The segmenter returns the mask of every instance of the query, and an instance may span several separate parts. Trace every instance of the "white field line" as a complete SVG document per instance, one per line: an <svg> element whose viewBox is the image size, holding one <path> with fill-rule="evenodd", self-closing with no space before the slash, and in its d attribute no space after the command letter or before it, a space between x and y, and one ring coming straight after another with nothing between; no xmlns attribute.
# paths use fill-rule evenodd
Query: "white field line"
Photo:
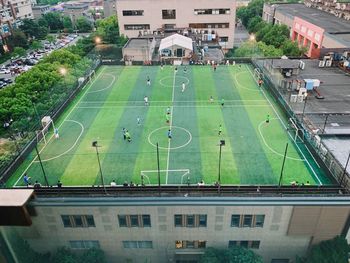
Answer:
<svg viewBox="0 0 350 263"><path fill-rule="evenodd" d="M172 97L170 110L171 114L170 119L169 128L171 131L173 119L173 104L174 100L175 86L176 72L174 69L173 77L174 75L173 82ZM166 182L164 183L168 184L169 163L170 157L171 139L168 139L168 150L167 161Z"/></svg>
<svg viewBox="0 0 350 263"><path fill-rule="evenodd" d="M141 105L133 106L125 106L119 105L121 106L79 106L75 108L80 109L104 109L123 108L132 108L145 107ZM221 106L217 105L186 105L182 106L175 106L178 108L218 108ZM267 104L265 105L226 105L225 103L225 106L234 108L237 107L269 107L271 106ZM164 108L164 105L153 105L148 107L157 108Z"/></svg>
<svg viewBox="0 0 350 263"><path fill-rule="evenodd" d="M91 101L85 100L87 101L83 101L80 103L107 103L105 104L112 103L144 103L144 100L134 101L108 101L104 102L103 100L99 101ZM184 101L186 100L180 101L153 101L152 99L152 103L167 103L171 102L176 103L189 103L187 102L201 103L205 102L210 103L210 101L208 100L202 100ZM225 100L225 102L266 102L266 100Z"/></svg>
<svg viewBox="0 0 350 263"><path fill-rule="evenodd" d="M96 81L106 68L103 68L101 71L90 84L88 88L86 88L86 89L81 97L78 101L69 112L65 117L61 123L58 127L58 129L60 128L70 115L77 106L87 93L88 91L91 87ZM28 170L35 161L37 158L37 156L36 156L27 167L23 172L16 182L15 182L14 186L18 185L17 184ZM53 134L49 139L48 141L39 152L39 154L43 151L54 136Z"/></svg>
<svg viewBox="0 0 350 263"><path fill-rule="evenodd" d="M278 113L273 105L265 93L263 89L261 89L262 93L266 99L269 103L271 107L275 113L281 123L286 130L287 130L287 126L285 124ZM321 181L314 170L309 162L301 150L297 143L294 143L294 144L298 149L301 154L317 179L320 185L323 185ZM246 66L251 74L254 79L254 75L248 66L246 64ZM287 133L293 141L293 138L289 132L287 131Z"/></svg>

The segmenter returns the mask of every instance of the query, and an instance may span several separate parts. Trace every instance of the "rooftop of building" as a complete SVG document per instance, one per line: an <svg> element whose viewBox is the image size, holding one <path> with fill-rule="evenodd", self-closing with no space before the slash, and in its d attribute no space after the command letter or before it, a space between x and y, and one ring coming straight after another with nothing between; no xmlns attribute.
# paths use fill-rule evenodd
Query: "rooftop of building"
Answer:
<svg viewBox="0 0 350 263"><path fill-rule="evenodd" d="M344 19L335 16L327 12L305 6L304 4L279 4L275 6L277 6L277 10L287 15L292 16L296 16L301 18L307 21L324 29L328 33L338 33L342 32L346 33L350 33L350 22Z"/></svg>
<svg viewBox="0 0 350 263"><path fill-rule="evenodd" d="M150 44L151 46L151 41L149 41L153 39L145 38L130 38L126 44L125 44L124 48L138 48L140 49L145 48L149 48Z"/></svg>

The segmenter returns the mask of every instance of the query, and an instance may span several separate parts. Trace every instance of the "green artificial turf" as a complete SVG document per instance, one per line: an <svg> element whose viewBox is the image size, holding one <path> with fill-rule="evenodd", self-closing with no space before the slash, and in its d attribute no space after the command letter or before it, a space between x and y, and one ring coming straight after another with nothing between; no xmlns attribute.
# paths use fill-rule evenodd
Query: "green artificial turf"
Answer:
<svg viewBox="0 0 350 263"><path fill-rule="evenodd" d="M40 143L41 158L50 184L54 184L60 179L64 185L92 185L101 184L101 180L96 151L92 145L92 141L98 141L98 148L104 180L107 185L114 179L120 185L125 181L137 183L157 184L157 153L155 145L159 144L159 160L162 184L196 183L203 179L206 184L211 184L218 180L219 141L224 139L226 145L222 147L221 184L277 184L279 180L286 143L289 144L283 175L283 184L289 184L293 181L328 184L329 181L302 144L295 144L287 132L286 123L273 99L269 95L265 88L258 88L252 74L253 67L243 64L240 66L219 66L216 72L209 66L192 66L185 72L181 66L176 74L173 67L143 66L124 67L120 66L104 66L99 69L94 80L84 88L55 124L59 128L60 138L56 139L49 134L47 144ZM10 179L10 185L23 185L22 175L26 171L33 181L37 180L44 184L42 169L33 151ZM131 142L123 141L122 128L128 129L132 138ZM171 107L172 113L170 125L166 123L166 108ZM166 133L171 126L173 138L169 141ZM149 96L150 106L145 106L143 100L144 96ZM148 75L152 83L149 87L146 82ZM218 135L219 125L222 125L222 134ZM186 90L182 92L182 83L186 83ZM225 99L225 106L221 106L221 99ZM271 122L265 122L268 114ZM142 119L140 125L136 122L138 118ZM213 102L209 101L212 95Z"/></svg>

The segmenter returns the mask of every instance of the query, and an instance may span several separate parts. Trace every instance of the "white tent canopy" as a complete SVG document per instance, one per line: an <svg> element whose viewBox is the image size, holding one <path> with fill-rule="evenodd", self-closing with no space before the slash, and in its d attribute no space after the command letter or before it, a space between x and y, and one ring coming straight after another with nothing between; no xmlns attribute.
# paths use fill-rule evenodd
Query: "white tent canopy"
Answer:
<svg viewBox="0 0 350 263"><path fill-rule="evenodd" d="M179 34L174 34L172 35L161 40L161 41L159 49L160 51L166 49L170 49L174 46L178 46L183 48L186 49L193 51L192 40L191 38L186 37Z"/></svg>

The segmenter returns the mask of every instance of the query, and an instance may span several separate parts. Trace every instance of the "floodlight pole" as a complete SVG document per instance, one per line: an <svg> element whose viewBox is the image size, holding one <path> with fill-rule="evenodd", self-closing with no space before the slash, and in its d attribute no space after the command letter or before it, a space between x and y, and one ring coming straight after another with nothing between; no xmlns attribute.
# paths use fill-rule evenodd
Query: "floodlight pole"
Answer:
<svg viewBox="0 0 350 263"><path fill-rule="evenodd" d="M100 161L98 147L99 147L97 141L93 141L95 142L92 142L92 146L95 147L96 151L97 158L99 167L100 174L102 185L107 196L106 186L105 188L104 180L103 176L102 169Z"/></svg>
<svg viewBox="0 0 350 263"><path fill-rule="evenodd" d="M279 184L278 183L279 187L280 187L282 183L283 172L286 158L288 147L288 143L287 141L284 155L282 166L280 175Z"/></svg>
<svg viewBox="0 0 350 263"><path fill-rule="evenodd" d="M327 114L325 120L322 131L322 135L323 134L325 133L325 129L327 124L328 118L330 114Z"/></svg>
<svg viewBox="0 0 350 263"><path fill-rule="evenodd" d="M305 112L307 101L308 96L307 94L304 101L304 105L302 113L302 123L304 123L303 119L304 119Z"/></svg>
<svg viewBox="0 0 350 263"><path fill-rule="evenodd" d="M40 117L38 113L37 109L33 101L31 99L31 103L33 107L34 111L35 114L38 120L39 126L40 128L40 124L41 122Z"/></svg>
<svg viewBox="0 0 350 263"><path fill-rule="evenodd" d="M347 167L349 163L350 157L350 151L349 153L346 164L344 168L343 174L340 182L340 185L342 185L344 179L346 174Z"/></svg>
<svg viewBox="0 0 350 263"><path fill-rule="evenodd" d="M158 182L159 194L161 189L160 173L160 167L159 152L159 146L158 141L156 145L157 147L157 161L158 177Z"/></svg>
<svg viewBox="0 0 350 263"><path fill-rule="evenodd" d="M218 171L218 182L220 186L221 182L221 162L222 150L222 146L226 145L225 144L225 141L224 140L220 140L219 147L219 156Z"/></svg>
<svg viewBox="0 0 350 263"><path fill-rule="evenodd" d="M39 162L42 170L43 174L47 187L49 187L48 179L47 178L42 162L40 155L40 153L37 147L37 144L35 144L35 148Z"/></svg>

